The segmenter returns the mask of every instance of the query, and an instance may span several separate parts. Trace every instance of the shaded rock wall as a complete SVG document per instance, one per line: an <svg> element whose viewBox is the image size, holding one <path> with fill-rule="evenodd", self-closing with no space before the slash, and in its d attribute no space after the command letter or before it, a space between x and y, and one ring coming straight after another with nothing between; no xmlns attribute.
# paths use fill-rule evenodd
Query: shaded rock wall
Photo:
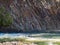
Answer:
<svg viewBox="0 0 60 45"><path fill-rule="evenodd" d="M10 12L11 16L12 16L14 21L13 22L11 27L9 28L16 29L19 33L20 31L25 32L42 32L40 31L45 32L43 31L50 32L50 31L55 32L60 31L60 0L4 0L6 1L0 0L0 5L4 6L6 9L6 10ZM8 33L8 30L7 31Z"/></svg>

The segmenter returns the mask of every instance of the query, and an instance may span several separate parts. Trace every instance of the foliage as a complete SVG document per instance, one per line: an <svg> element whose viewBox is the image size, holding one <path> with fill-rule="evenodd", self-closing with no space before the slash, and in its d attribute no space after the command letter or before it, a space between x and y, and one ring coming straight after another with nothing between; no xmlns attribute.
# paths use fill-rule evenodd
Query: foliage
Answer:
<svg viewBox="0 0 60 45"><path fill-rule="evenodd" d="M5 42L9 41L7 42L15 41L19 41L24 42L26 40L21 38L16 38L10 39L12 38L0 38L0 42Z"/></svg>
<svg viewBox="0 0 60 45"><path fill-rule="evenodd" d="M60 42L55 42L52 44L59 45L60 45Z"/></svg>
<svg viewBox="0 0 60 45"><path fill-rule="evenodd" d="M12 41L10 38L0 38L0 42Z"/></svg>
<svg viewBox="0 0 60 45"><path fill-rule="evenodd" d="M13 19L10 14L6 11L4 7L0 7L0 26L6 26L4 27L11 25L12 23Z"/></svg>
<svg viewBox="0 0 60 45"><path fill-rule="evenodd" d="M45 42L37 42L38 45L49 45Z"/></svg>

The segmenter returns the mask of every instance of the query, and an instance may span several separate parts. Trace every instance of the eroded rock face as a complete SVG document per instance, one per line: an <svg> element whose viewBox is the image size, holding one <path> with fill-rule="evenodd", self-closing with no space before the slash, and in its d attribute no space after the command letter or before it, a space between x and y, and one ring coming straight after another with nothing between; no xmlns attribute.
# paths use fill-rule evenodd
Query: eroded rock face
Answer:
<svg viewBox="0 0 60 45"><path fill-rule="evenodd" d="M23 32L38 32L43 31L41 32L47 31L45 32L55 31L59 31L60 29L60 0L11 0L7 1L9 0L2 1L4 0L0 0L0 5L2 5L6 7L7 11L9 11L12 17L13 17L13 21L14 20L12 25L11 28L17 29L18 32L22 31Z"/></svg>

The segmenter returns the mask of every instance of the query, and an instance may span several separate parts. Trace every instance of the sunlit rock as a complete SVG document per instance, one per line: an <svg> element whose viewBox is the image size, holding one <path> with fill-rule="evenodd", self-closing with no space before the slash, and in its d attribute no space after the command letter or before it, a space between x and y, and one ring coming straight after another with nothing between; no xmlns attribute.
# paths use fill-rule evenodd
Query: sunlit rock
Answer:
<svg viewBox="0 0 60 45"><path fill-rule="evenodd" d="M60 2L60 0L55 0L58 2Z"/></svg>

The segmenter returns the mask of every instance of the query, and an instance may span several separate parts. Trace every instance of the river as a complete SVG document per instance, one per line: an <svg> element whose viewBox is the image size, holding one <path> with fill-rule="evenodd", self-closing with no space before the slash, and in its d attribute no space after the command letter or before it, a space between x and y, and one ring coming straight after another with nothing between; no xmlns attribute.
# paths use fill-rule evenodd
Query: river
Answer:
<svg viewBox="0 0 60 45"><path fill-rule="evenodd" d="M60 33L0 33L0 38L20 38L24 37L24 38L28 37L33 38L60 38Z"/></svg>

